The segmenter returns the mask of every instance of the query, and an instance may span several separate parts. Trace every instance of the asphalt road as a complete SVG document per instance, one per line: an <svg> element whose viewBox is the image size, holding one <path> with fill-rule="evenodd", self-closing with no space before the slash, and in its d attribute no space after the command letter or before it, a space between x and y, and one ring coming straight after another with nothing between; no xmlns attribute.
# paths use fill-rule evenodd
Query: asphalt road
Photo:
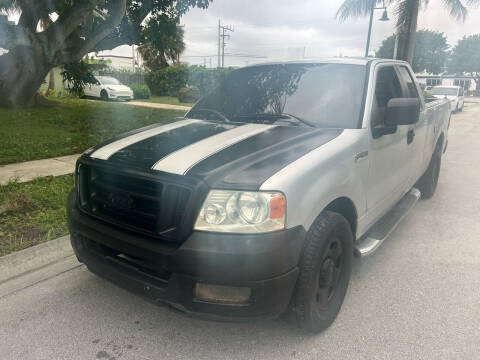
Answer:
<svg viewBox="0 0 480 360"><path fill-rule="evenodd" d="M324 333L314 336L302 332L279 320L237 324L211 322L189 318L145 301L89 273L84 266L69 258L39 271L0 285L0 359L286 359L480 359L480 104L467 104L463 113L452 116L448 151L444 157L438 189L433 199L420 202L376 253L369 258L356 260L353 277L341 312L335 323Z"/></svg>

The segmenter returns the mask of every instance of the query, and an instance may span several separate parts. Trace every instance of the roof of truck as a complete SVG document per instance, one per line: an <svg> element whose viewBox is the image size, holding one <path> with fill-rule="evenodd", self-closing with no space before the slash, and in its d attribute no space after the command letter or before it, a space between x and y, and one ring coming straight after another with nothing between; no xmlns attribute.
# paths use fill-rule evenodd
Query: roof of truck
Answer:
<svg viewBox="0 0 480 360"><path fill-rule="evenodd" d="M324 58L305 58L293 60L284 60L263 62L257 63L247 66L248 67L267 65L292 64L319 63L317 64L326 63L351 64L354 65L366 65L370 62L394 61L400 63L405 63L404 61L398 60L387 59L358 57L326 57Z"/></svg>
<svg viewBox="0 0 480 360"><path fill-rule="evenodd" d="M460 86L452 85L440 85L436 86L432 86L435 88L456 88L456 89L460 88Z"/></svg>

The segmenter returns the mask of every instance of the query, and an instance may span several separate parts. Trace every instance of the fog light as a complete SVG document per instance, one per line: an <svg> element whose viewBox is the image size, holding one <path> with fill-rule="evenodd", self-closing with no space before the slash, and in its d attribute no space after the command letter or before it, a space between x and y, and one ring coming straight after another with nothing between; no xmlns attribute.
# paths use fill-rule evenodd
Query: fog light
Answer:
<svg viewBox="0 0 480 360"><path fill-rule="evenodd" d="M225 304L247 304L251 294L251 289L247 287L236 287L224 286L200 283L195 284L194 294L196 299L199 300L218 303Z"/></svg>

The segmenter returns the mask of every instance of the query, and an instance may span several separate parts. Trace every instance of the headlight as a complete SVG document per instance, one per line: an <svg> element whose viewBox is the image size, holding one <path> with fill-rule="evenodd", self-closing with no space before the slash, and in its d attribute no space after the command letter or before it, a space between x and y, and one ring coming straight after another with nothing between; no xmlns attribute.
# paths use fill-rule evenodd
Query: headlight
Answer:
<svg viewBox="0 0 480 360"><path fill-rule="evenodd" d="M202 207L195 224L195 230L211 231L216 232L247 233L258 233L274 231L284 229L285 225L285 215L286 203L284 195L278 192L250 192L219 190L212 190L208 195Z"/></svg>

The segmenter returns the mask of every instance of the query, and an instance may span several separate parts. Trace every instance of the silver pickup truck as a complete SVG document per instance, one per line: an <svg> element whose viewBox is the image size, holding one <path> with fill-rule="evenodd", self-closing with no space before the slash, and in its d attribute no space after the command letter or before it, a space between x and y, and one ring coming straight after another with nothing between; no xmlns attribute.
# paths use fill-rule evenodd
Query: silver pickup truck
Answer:
<svg viewBox="0 0 480 360"><path fill-rule="evenodd" d="M344 300L352 269L353 258L372 254L419 198L433 196L438 180L442 156L447 146L447 134L451 113L448 101L440 99L427 103L409 65L402 61L343 58L337 59L262 64L234 70L223 78L216 90L206 95L180 120L166 124L157 124L122 135L88 150L76 163L76 186L68 198L68 216L72 245L77 256L93 272L127 289L188 314L217 319L245 319L283 315L309 331L320 332L333 322Z"/></svg>

